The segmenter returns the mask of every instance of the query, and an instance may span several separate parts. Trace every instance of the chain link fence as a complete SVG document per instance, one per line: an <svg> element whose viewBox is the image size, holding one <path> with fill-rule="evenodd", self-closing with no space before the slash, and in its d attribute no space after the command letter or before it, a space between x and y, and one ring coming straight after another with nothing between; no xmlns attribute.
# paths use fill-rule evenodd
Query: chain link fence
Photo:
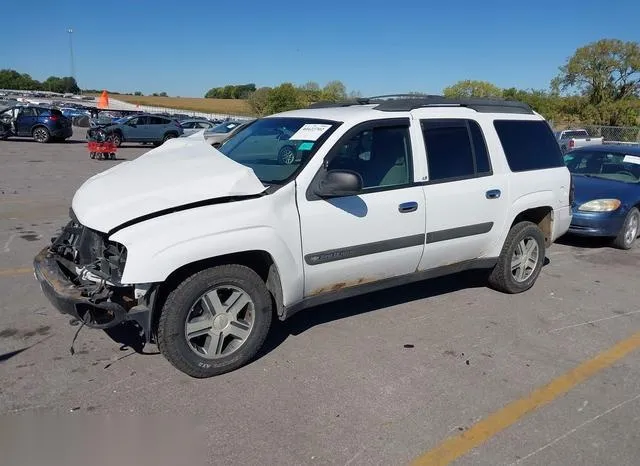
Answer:
<svg viewBox="0 0 640 466"><path fill-rule="evenodd" d="M607 126L599 125L593 125L573 124L568 127L559 127L555 130L580 129L585 129L591 137L598 138L602 137L605 144L638 145L640 145L640 127Z"/></svg>

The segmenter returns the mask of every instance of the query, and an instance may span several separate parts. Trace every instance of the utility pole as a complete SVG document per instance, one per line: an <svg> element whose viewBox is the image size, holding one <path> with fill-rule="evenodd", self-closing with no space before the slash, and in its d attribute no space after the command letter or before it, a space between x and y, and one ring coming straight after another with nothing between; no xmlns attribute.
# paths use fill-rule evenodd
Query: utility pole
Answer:
<svg viewBox="0 0 640 466"><path fill-rule="evenodd" d="M71 77L75 79L75 68L74 59L73 46L73 42L72 38L73 30L70 26L67 30L67 31L69 38L70 63Z"/></svg>

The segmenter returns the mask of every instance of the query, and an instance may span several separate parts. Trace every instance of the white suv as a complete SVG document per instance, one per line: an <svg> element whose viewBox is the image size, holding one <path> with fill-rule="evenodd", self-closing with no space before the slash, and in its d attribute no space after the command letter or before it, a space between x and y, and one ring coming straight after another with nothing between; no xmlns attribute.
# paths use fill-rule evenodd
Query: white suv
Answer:
<svg viewBox="0 0 640 466"><path fill-rule="evenodd" d="M107 328L133 320L148 342L155 341L173 366L194 377L208 377L241 367L257 354L266 337L274 314L282 320L305 308L349 296L473 268L490 268L489 284L501 291L516 294L532 287L544 263L545 249L568 229L570 222L571 179L549 125L526 105L514 102L427 97L368 100L348 104L320 105L258 119L231 137L217 150L201 141L185 138L173 140L131 162L124 162L88 180L73 196L71 221L53 243L35 258L35 271L45 294L57 308L92 327ZM293 160L282 160L283 136L296 153Z"/></svg>

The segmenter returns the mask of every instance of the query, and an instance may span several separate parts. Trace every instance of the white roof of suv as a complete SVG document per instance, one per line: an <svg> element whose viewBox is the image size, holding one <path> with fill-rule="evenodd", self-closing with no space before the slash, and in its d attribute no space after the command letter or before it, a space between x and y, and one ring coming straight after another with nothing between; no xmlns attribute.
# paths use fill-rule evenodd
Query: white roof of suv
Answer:
<svg viewBox="0 0 640 466"><path fill-rule="evenodd" d="M336 103L329 103L321 102L304 109L289 111L272 116L277 117L287 117L314 118L346 122L355 122L369 119L390 118L402 116L407 116L410 111L420 109L442 109L449 108L462 110L466 109L481 113L502 114L511 114L540 116L527 105L521 102L489 99L453 99L437 96L416 97L387 100L378 100L374 98L348 102Z"/></svg>

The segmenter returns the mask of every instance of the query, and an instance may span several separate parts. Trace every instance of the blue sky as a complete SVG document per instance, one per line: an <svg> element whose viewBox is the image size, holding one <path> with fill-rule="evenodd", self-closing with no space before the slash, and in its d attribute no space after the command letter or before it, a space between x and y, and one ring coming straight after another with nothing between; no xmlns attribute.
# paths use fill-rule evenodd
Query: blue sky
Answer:
<svg viewBox="0 0 640 466"><path fill-rule="evenodd" d="M628 0L567 2L540 0L535 1L459 0L434 2L425 0L381 1L376 0L270 1L253 0L220 2L192 0L188 2L157 0L87 2L74 0L52 1L3 1L2 10L3 45L0 54L0 68L12 68L41 80L51 75L70 75L70 64L67 28L72 26L77 80L82 88L105 88L127 92L139 90L145 93L167 91L170 95L202 96L208 88L233 83L253 83L271 86L287 81L299 84L312 80L323 84L332 79L342 80L349 90L359 90L364 95L418 91L439 94L444 87L461 79L483 79L504 87L547 89L558 68L576 48L604 37L640 41L640 0Z"/></svg>

